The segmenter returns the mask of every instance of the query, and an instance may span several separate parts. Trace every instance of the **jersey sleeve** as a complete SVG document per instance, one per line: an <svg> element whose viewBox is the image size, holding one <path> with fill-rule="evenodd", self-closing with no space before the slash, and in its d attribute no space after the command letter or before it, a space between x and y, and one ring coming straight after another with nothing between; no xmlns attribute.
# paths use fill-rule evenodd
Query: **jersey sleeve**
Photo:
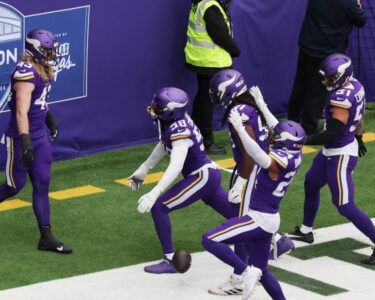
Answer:
<svg viewBox="0 0 375 300"><path fill-rule="evenodd" d="M283 169L287 169L288 168L289 160L287 155L284 151L276 149L273 149L269 154L270 157L276 162L279 167Z"/></svg>
<svg viewBox="0 0 375 300"><path fill-rule="evenodd" d="M243 122L244 123L252 127L256 124L257 120L257 115L256 110L255 108L248 105L237 105L231 109L231 113L234 110L238 111L240 115ZM228 121L229 123L229 118Z"/></svg>
<svg viewBox="0 0 375 300"><path fill-rule="evenodd" d="M332 106L347 109L351 108L352 104L350 100L351 98L352 90L346 89L340 89L330 94L329 99L331 107Z"/></svg>
<svg viewBox="0 0 375 300"><path fill-rule="evenodd" d="M191 130L187 127L183 126L172 126L177 123L175 123L173 124L168 129L168 139L172 142L183 139L187 139L191 137L193 134Z"/></svg>
<svg viewBox="0 0 375 300"><path fill-rule="evenodd" d="M36 72L32 64L28 63L20 62L16 67L12 75L12 79L16 82L27 82L34 83L36 78Z"/></svg>

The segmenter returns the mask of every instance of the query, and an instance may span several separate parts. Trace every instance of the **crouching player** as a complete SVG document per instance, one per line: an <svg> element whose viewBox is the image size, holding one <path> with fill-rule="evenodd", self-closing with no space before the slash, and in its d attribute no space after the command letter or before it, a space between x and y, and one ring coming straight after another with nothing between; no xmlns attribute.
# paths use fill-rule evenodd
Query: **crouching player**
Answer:
<svg viewBox="0 0 375 300"><path fill-rule="evenodd" d="M151 211L156 231L163 248L164 260L159 263L144 267L146 272L159 274L164 273L176 273L172 260L174 253L174 249L172 244L171 225L169 213L176 210L184 208L201 199L208 205L228 219L233 216L236 209L235 205L228 202L228 192L221 187L221 173L216 164L211 161L205 154L202 137L198 129L187 113L189 97L184 91L173 87L165 87L157 91L151 104L148 108L149 113L159 126L160 141L155 147L148 159L129 177L133 190L139 188L148 172L153 167L168 153L170 157L170 163L163 176L156 186L148 193L142 196L139 200L138 212L143 213ZM168 190L168 186L176 179L181 171L184 178Z"/></svg>
<svg viewBox="0 0 375 300"><path fill-rule="evenodd" d="M306 134L300 125L292 121L284 121L276 124L273 130L273 138L268 154L247 134L240 115L237 111L232 111L229 119L232 125L237 132L247 153L253 158L260 168L255 179L255 185L251 194L250 209L247 215L230 219L216 228L205 233L202 238L202 244L206 250L213 254L221 260L236 269L241 269L244 283L243 299L249 299L259 279L268 294L274 299L286 299L277 280L267 269L270 248L273 237L280 225L279 206L301 163L302 149ZM248 264L239 258L227 244L235 244L245 241L248 249Z"/></svg>

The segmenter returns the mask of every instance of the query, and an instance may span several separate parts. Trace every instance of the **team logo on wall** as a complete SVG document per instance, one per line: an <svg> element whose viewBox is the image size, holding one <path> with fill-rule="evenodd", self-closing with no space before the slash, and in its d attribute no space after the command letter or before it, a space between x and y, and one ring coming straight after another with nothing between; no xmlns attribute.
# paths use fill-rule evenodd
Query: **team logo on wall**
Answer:
<svg viewBox="0 0 375 300"><path fill-rule="evenodd" d="M0 113L8 111L7 98L10 88L10 76L13 70L24 51L24 45L25 33L37 28L43 28L52 31L55 35L60 44L56 65L54 67L55 74L52 86L52 90L48 103L55 103L83 98L87 96L87 66L89 10L90 6L85 6L25 16L15 8L3 2L0 2Z"/></svg>

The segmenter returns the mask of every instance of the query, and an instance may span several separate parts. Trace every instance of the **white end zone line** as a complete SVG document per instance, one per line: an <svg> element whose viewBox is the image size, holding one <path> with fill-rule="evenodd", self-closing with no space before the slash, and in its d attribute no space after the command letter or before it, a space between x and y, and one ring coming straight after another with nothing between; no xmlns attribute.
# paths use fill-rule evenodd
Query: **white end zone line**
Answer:
<svg viewBox="0 0 375 300"><path fill-rule="evenodd" d="M185 274L172 274L154 275L143 272L143 267L146 263L62 279L45 282L8 290L0 291L0 300L41 300L45 299L52 300L134 300L209 300L218 299L228 300L241 299L237 296L228 296L224 298L208 294L207 289L218 285L226 281L233 270L207 252L193 253L193 263L191 269ZM336 300L348 300L357 299L366 300L374 299L375 289L375 266L373 271L327 257L323 257L321 263L318 257L314 259L314 269L321 269L319 280L324 281L349 290L349 292L326 297L287 284L281 283L285 294L288 300L300 299L307 300L323 299ZM351 224L344 224L315 230L315 244L350 237L370 245L368 239L364 236ZM303 261L287 255L270 264L284 269L300 273L313 278L317 276L318 270L307 275L303 267L297 268L296 264L303 265ZM336 267L337 273L342 272L346 273L335 281L335 277L328 278L323 270L328 268ZM257 287L252 299L265 300L270 299L261 286ZM343 285L344 275L350 278L353 283L350 287ZM362 253L370 254L370 248L358 250ZM297 248L306 244L296 243ZM357 280L361 284L356 284Z"/></svg>

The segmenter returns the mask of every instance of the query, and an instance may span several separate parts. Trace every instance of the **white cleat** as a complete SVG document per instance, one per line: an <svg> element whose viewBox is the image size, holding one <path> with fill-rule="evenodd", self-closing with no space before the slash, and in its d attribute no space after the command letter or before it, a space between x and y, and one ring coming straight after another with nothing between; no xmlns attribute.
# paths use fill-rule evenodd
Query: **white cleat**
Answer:
<svg viewBox="0 0 375 300"><path fill-rule="evenodd" d="M207 291L211 294L223 296L242 295L243 289L244 289L243 276L241 275L232 274L229 281L226 282L215 288L211 288Z"/></svg>
<svg viewBox="0 0 375 300"><path fill-rule="evenodd" d="M244 285L244 288L242 296L242 300L248 300L251 296L254 291L256 286L262 275L262 271L258 268L253 266L250 266L246 268L246 270L242 273Z"/></svg>

